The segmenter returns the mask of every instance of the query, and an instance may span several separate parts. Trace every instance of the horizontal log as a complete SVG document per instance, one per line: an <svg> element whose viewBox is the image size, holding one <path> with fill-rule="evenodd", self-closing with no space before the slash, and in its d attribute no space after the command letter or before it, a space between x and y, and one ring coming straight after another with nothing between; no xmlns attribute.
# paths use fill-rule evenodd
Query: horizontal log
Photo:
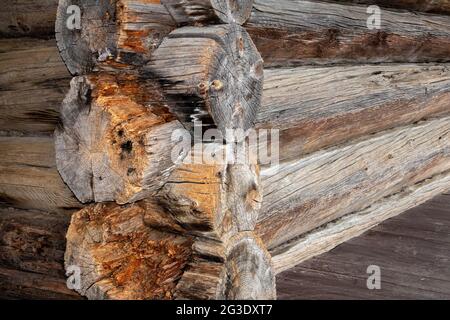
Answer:
<svg viewBox="0 0 450 320"><path fill-rule="evenodd" d="M449 191L450 187L450 172L445 172L417 184L404 188L399 192L382 199L372 204L365 209L345 216L329 223L304 235L294 239L271 250L275 273L280 273L289 269L313 257L329 251L340 244L360 235L384 221L402 213L423 203L445 192Z"/></svg>
<svg viewBox="0 0 450 320"><path fill-rule="evenodd" d="M75 77L71 82L71 87L62 104L61 111L61 124L55 131L56 162L59 174L82 203L114 201L121 204L134 202L153 195L162 187L177 163L177 159L171 155L174 145L172 134L183 127L167 109L161 91L156 83L139 79L133 74L124 73L117 75L98 73L94 75Z"/></svg>
<svg viewBox="0 0 450 320"><path fill-rule="evenodd" d="M11 0L2 3L2 9L0 13L0 37L21 37L25 36L34 37L54 37L54 29L56 17L56 12L58 4L58 0Z"/></svg>
<svg viewBox="0 0 450 320"><path fill-rule="evenodd" d="M346 2L358 4L371 5L377 5L382 7L391 8L403 9L424 12L440 14L450 14L450 0L331 0L337 2Z"/></svg>
<svg viewBox="0 0 450 320"><path fill-rule="evenodd" d="M320 226L352 212L360 210L384 197L397 192L403 188L450 169L450 118L447 117L391 130L374 136L363 141L315 153L301 159L283 163L278 167L268 168L262 171L264 197L259 221L256 230L267 246L271 249Z"/></svg>
<svg viewBox="0 0 450 320"><path fill-rule="evenodd" d="M0 126L1 131L18 131L28 133L52 133L58 120L60 104L69 86L70 77L60 57L54 40L42 40L26 38L19 39L0 39Z"/></svg>
<svg viewBox="0 0 450 320"><path fill-rule="evenodd" d="M450 66L446 64L438 65L392 65L380 65L321 67L316 68L302 67L287 69L265 69L265 83L261 108L257 116L257 129L280 129L280 160L290 159L369 134L412 123L428 117L439 116L450 113Z"/></svg>
<svg viewBox="0 0 450 320"><path fill-rule="evenodd" d="M65 275L64 268L65 237L70 221L70 214L61 214L49 213L32 210L26 210L7 208L0 208L0 267L26 272L30 272L56 278L64 279Z"/></svg>
<svg viewBox="0 0 450 320"><path fill-rule="evenodd" d="M70 212L77 208L81 208L81 205L61 179L55 164L54 142L52 137L24 137L0 137L0 176L0 203L20 208L31 209L37 209L52 212Z"/></svg>
<svg viewBox="0 0 450 320"><path fill-rule="evenodd" d="M445 16L431 15L401 11L383 10L381 18L381 28L370 30L366 24L370 16L367 12L367 6L314 1L292 0L255 0L254 7L250 18L245 25L262 56L265 62L265 66L282 66L306 64L357 63L404 62L440 62L449 61L450 53L450 20Z"/></svg>

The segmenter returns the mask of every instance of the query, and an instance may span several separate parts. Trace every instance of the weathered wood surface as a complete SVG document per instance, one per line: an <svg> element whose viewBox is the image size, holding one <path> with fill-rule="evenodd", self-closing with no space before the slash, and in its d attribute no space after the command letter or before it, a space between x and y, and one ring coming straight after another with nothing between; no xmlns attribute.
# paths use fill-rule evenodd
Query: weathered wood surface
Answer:
<svg viewBox="0 0 450 320"><path fill-rule="evenodd" d="M81 75L86 74L95 69L111 66L113 69L121 63L133 65L142 65L150 56L153 51L164 37L177 26L163 5L159 1L131 0L98 1L94 0L60 0L57 12L56 27L56 38L61 55L72 75ZM68 27L68 20L73 23L72 16L75 12L67 9L76 4L81 10L81 21L79 26Z"/></svg>
<svg viewBox="0 0 450 320"><path fill-rule="evenodd" d="M358 4L363 4L367 6L372 5L377 5L382 7L391 8L410 10L424 12L439 14L450 14L450 0L330 0L336 2L348 2Z"/></svg>
<svg viewBox="0 0 450 320"><path fill-rule="evenodd" d="M77 293L67 289L65 278L47 276L30 272L26 272L10 269L0 267L0 297L3 299L25 299L48 300L66 300L83 299Z"/></svg>
<svg viewBox="0 0 450 320"><path fill-rule="evenodd" d="M161 232L146 226L144 217L151 208L145 207L135 204L122 207L112 204L98 204L86 208L74 214L67 235L67 247L65 255L65 263L66 269L72 266L78 266L81 270L81 287L77 291L90 299L172 299L175 293L176 284L181 276L191 254L192 240L183 236Z"/></svg>
<svg viewBox="0 0 450 320"><path fill-rule="evenodd" d="M10 0L2 2L2 9L0 13L0 37L22 37L26 36L43 38L46 37L50 38L54 36L54 30L57 6L58 6L58 0Z"/></svg>
<svg viewBox="0 0 450 320"><path fill-rule="evenodd" d="M154 53L151 61L146 65L144 69L148 77L153 77L161 82L170 102L171 109L187 128L192 128L194 121L201 121L205 130L216 126L226 136L226 129L242 129L246 130L253 127L261 99L263 84L263 62L251 39L245 30L237 25L220 25L207 27L186 27L178 29L171 33Z"/></svg>
<svg viewBox="0 0 450 320"><path fill-rule="evenodd" d="M448 267L450 238L450 197L444 194L435 198L396 217L392 218L358 237L344 243L327 253L308 260L290 270L277 276L277 285L280 299L346 299L395 300L402 299L437 300L441 299L448 300L450 296L450 271ZM367 290L367 281L369 276L367 268L373 264L381 268L381 290Z"/></svg>
<svg viewBox="0 0 450 320"><path fill-rule="evenodd" d="M16 131L28 133L52 133L58 120L60 104L69 86L70 77L60 57L54 40L42 40L26 38L19 39L0 39L0 131Z"/></svg>
<svg viewBox="0 0 450 320"><path fill-rule="evenodd" d="M146 82L131 74L123 74L116 76L102 73L97 75L76 77L71 82L71 88L62 104L61 111L61 124L55 132L56 158L57 167L63 179L82 203L115 201L122 204L134 202L153 195L162 187L177 163L176 159L172 159L172 150L174 146L172 135L175 130L182 129L182 125L168 111L157 85L152 82Z"/></svg>
<svg viewBox="0 0 450 320"><path fill-rule="evenodd" d="M52 212L70 212L82 206L74 196L62 180L56 168L53 137L14 137L0 137L0 203L15 207L22 208L46 210Z"/></svg>
<svg viewBox="0 0 450 320"><path fill-rule="evenodd" d="M252 14L245 26L264 60L266 66L282 66L308 64L395 62L428 62L433 61L440 62L449 61L450 53L450 21L447 16L430 15L403 11L383 10L381 29L370 30L367 25L367 21L370 15L366 11L368 6L296 0L255 0L254 7Z"/></svg>
<svg viewBox="0 0 450 320"><path fill-rule="evenodd" d="M253 0L161 0L177 23L182 26L187 24L200 25L205 25L219 23L235 23L242 25L250 16L252 8Z"/></svg>
<svg viewBox="0 0 450 320"><path fill-rule="evenodd" d="M318 152L298 160L283 163L278 167L269 168L262 171L262 182L264 193L262 209L256 230L270 250L271 249L326 223L352 212L361 210L369 204L398 191L405 187L450 169L450 122L448 117L395 129L356 143Z"/></svg>
<svg viewBox="0 0 450 320"><path fill-rule="evenodd" d="M257 116L257 129L280 129L280 160L297 158L301 155L373 133L400 126L410 124L425 118L450 114L450 69L448 64L434 65L430 64L424 65L404 64L400 65L380 65L321 67L317 68L303 67L288 69L265 69L265 83L261 108Z"/></svg>
<svg viewBox="0 0 450 320"><path fill-rule="evenodd" d="M419 205L445 192L450 190L450 172L447 171L417 184L403 188L400 192L393 194L374 203L362 210L355 213L349 214L275 248L271 250L275 273L280 273L289 269L313 257L329 251L341 244L364 233L382 222Z"/></svg>
<svg viewBox="0 0 450 320"><path fill-rule="evenodd" d="M63 279L65 274L63 265L65 248L65 237L70 220L70 214L61 214L49 213L32 210L25 210L9 208L0 208L0 267L25 272L40 274L51 277Z"/></svg>

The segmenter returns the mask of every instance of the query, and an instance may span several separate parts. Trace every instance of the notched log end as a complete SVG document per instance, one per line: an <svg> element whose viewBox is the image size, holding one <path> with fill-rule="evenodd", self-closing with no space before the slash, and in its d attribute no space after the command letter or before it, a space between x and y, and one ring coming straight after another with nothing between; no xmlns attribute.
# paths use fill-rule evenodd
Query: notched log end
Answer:
<svg viewBox="0 0 450 320"><path fill-rule="evenodd" d="M184 271L192 252L192 239L159 231L148 226L144 222L144 217L148 208L137 204L121 207L114 204L98 204L86 208L74 214L67 235L67 244L65 258L66 270L73 272L77 267L81 271L80 278L80 286L75 288L77 292L91 299L173 299L176 286Z"/></svg>

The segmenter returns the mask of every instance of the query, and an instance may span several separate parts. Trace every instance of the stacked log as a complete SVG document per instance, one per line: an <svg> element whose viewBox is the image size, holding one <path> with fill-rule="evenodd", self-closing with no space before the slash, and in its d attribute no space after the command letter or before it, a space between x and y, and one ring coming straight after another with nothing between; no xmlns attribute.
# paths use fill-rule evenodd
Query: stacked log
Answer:
<svg viewBox="0 0 450 320"><path fill-rule="evenodd" d="M0 39L1 92L0 167L0 273L2 297L81 298L66 288L64 267L80 266L83 284L77 291L90 299L219 299L276 298L274 275L357 235L384 220L449 190L450 111L449 78L450 26L446 15L446 1L436 1L426 6L416 1L305 1L301 0L209 1L154 1L124 0L97 2L79 1L83 28L69 33L66 24L68 1L59 1L57 39L63 60L74 77L71 81L52 39ZM172 161L172 131L184 128L192 132L200 119L206 129L280 129L279 167L182 162L184 154ZM2 37L25 36L50 37L53 22L10 14L16 22L0 26ZM366 24L368 3L420 12L383 8L382 30L369 30ZM57 1L45 1L38 4L56 10ZM51 134L56 129L56 146Z"/></svg>

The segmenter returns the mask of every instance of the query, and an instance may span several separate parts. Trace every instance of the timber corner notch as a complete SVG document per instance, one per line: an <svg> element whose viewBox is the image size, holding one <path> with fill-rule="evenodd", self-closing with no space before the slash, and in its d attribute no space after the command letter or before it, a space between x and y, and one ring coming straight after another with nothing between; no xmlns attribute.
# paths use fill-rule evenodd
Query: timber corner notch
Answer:
<svg viewBox="0 0 450 320"><path fill-rule="evenodd" d="M74 77L61 109L61 123L55 133L57 167L63 179L79 200L87 206L73 214L66 238L65 266L67 271L79 268L81 284L74 290L90 299L276 299L275 277L270 254L255 231L262 200L259 166L255 164L185 164L171 156L173 131L184 128L191 132L194 119L223 132L229 129L252 129L261 101L263 82L263 61L250 36L241 25L251 16L253 0L164 0L153 2L138 0L95 1L91 0L60 0L56 24L57 44L64 62ZM68 9L72 4L80 8L81 30L67 29Z"/></svg>

